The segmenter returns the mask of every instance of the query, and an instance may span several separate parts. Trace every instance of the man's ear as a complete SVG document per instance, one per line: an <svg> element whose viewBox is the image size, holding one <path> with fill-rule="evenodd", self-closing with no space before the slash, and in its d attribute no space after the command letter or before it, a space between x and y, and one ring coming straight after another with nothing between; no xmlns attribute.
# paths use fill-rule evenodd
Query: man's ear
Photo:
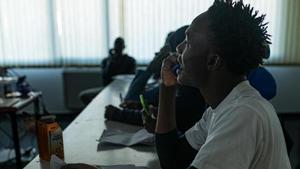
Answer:
<svg viewBox="0 0 300 169"><path fill-rule="evenodd" d="M222 64L222 59L219 55L215 54L211 54L213 55L209 55L207 60L207 64L208 70L213 70L211 71L218 70L221 68Z"/></svg>

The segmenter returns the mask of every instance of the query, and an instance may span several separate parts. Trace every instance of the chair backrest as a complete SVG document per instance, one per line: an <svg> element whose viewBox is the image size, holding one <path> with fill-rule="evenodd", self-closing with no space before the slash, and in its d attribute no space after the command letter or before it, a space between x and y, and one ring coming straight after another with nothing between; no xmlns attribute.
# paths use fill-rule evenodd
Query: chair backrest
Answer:
<svg viewBox="0 0 300 169"><path fill-rule="evenodd" d="M263 67L259 67L255 69L254 69L248 73L247 78L248 79L250 84L257 90L258 90L261 95L266 99L269 100L276 96L276 92L277 88L276 82L272 74Z"/></svg>

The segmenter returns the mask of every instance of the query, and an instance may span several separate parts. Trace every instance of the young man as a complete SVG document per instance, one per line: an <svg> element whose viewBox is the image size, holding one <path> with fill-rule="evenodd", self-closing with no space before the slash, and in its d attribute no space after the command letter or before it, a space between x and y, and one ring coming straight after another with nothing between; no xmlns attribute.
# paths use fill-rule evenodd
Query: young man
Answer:
<svg viewBox="0 0 300 169"><path fill-rule="evenodd" d="M101 92L104 87L105 86L109 84L113 80L112 77L116 75L125 74L134 74L135 72L136 66L136 62L134 58L129 56L128 55L123 53L123 52L125 48L125 42L123 38L119 37L114 41L114 48L109 50L109 56L102 60L101 69L102 67L102 78L103 86L101 87L92 88L84 90L79 94L80 100L86 105L87 105L91 102L93 98L97 96L99 92Z"/></svg>
<svg viewBox="0 0 300 169"><path fill-rule="evenodd" d="M156 127L156 142L157 150L162 169L182 169L186 168L195 169L291 169L281 127L273 106L266 100L252 87L246 79L246 73L262 64L266 43L270 43L269 36L266 32L266 26L263 22L265 16L258 16L250 6L245 6L241 1L234 3L230 0L216 0L208 10L195 18L186 32L186 39L177 47L177 51L180 55L178 61L182 69L177 77L172 74L171 69L177 62L175 57L169 56L162 64L158 120ZM203 118L182 136L178 136L175 111L175 85L178 83L198 88L209 107L204 113Z"/></svg>
<svg viewBox="0 0 300 169"><path fill-rule="evenodd" d="M128 55L123 53L123 52L125 48L125 42L123 38L118 37L115 41L114 44L114 48L109 51L109 56L103 60L101 65L103 70L102 76L104 86L108 85L112 81L112 77L116 75L123 74L134 74L135 72L136 66L136 62L134 58L129 56Z"/></svg>

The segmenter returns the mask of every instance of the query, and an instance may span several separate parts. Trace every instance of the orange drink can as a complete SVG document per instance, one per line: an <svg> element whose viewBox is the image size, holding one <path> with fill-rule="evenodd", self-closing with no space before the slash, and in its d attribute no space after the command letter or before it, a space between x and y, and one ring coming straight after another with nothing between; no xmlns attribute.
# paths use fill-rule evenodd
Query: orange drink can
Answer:
<svg viewBox="0 0 300 169"><path fill-rule="evenodd" d="M37 129L38 137L37 135L39 152L40 159L48 161L50 161L51 155L54 154L63 160L64 160L64 156L63 137L62 130L58 123L55 120L55 116L51 115L47 116L43 116L37 123Z"/></svg>

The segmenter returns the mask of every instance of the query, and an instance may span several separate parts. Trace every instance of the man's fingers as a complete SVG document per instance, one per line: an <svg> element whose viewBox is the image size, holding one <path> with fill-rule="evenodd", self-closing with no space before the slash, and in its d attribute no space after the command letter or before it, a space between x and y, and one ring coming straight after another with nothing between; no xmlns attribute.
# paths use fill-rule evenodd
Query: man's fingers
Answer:
<svg viewBox="0 0 300 169"><path fill-rule="evenodd" d="M170 70L173 65L177 64L177 54L175 53L170 54L167 58L164 59L163 64L163 69L166 70Z"/></svg>

